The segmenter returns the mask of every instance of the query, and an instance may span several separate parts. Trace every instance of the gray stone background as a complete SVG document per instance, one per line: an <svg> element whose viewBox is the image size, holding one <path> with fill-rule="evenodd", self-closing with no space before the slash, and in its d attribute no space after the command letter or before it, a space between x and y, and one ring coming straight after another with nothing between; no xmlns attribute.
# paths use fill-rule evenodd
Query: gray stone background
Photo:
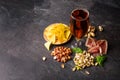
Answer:
<svg viewBox="0 0 120 80"><path fill-rule="evenodd" d="M0 0L0 80L119 80L120 78L120 46L119 48L120 42L119 44L120 38L120 22L120 1L118 0ZM91 24L95 26L102 25L103 25L104 29L104 32L100 33L98 32L96 36L98 36L95 38L101 39L105 39L109 41L107 60L104 66L105 67L92 67L85 69L90 72L90 75L85 75L84 70L82 71L72 72L72 70L73 62L71 61L65 64L66 68L62 70L60 66L61 64L52 59L53 58L49 55L51 51L47 51L45 47L44 46L45 41L43 37L43 31L47 25L58 22L61 22L67 24L69 24L69 17L72 10L80 7L85 8L89 10L90 14L90 18ZM76 40L72 39L67 43L63 45L66 46L70 47L75 41ZM47 57L47 61L43 62L42 59L43 55ZM55 47L53 45L52 49Z"/></svg>

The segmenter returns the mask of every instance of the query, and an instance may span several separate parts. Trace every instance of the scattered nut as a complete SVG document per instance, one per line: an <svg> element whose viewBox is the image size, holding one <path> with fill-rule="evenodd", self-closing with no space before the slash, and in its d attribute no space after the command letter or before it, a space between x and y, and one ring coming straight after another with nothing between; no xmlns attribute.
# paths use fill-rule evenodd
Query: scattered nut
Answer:
<svg viewBox="0 0 120 80"><path fill-rule="evenodd" d="M41 58L43 59L41 60L46 61L47 58L45 56Z"/></svg>
<svg viewBox="0 0 120 80"><path fill-rule="evenodd" d="M90 38L91 36L90 32L89 34L88 32L87 37Z"/></svg>
<svg viewBox="0 0 120 80"><path fill-rule="evenodd" d="M91 26L91 32L95 32L95 27L93 26Z"/></svg>
<svg viewBox="0 0 120 80"><path fill-rule="evenodd" d="M52 58L56 60L58 58L55 56Z"/></svg>
<svg viewBox="0 0 120 80"><path fill-rule="evenodd" d="M93 37L95 37L95 33L91 32L90 31L90 35Z"/></svg>
<svg viewBox="0 0 120 80"><path fill-rule="evenodd" d="M77 69L74 67L73 66L72 71L75 71Z"/></svg>
<svg viewBox="0 0 120 80"><path fill-rule="evenodd" d="M97 66L99 64L97 62L93 65Z"/></svg>
<svg viewBox="0 0 120 80"><path fill-rule="evenodd" d="M99 31L103 31L103 27L102 26L98 26Z"/></svg>
<svg viewBox="0 0 120 80"><path fill-rule="evenodd" d="M88 36L88 32L87 35L86 33L84 37L87 37Z"/></svg>
<svg viewBox="0 0 120 80"><path fill-rule="evenodd" d="M65 68L65 65L63 64L61 64L61 68Z"/></svg>
<svg viewBox="0 0 120 80"><path fill-rule="evenodd" d="M83 54L87 52L85 51L84 49Z"/></svg>
<svg viewBox="0 0 120 80"><path fill-rule="evenodd" d="M86 70L85 71L85 72L88 76L90 73L90 72Z"/></svg>

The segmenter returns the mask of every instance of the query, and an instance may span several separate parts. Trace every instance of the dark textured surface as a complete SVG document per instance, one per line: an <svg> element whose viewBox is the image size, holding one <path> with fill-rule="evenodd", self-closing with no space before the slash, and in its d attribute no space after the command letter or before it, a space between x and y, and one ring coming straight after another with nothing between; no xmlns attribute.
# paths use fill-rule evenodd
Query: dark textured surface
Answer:
<svg viewBox="0 0 120 80"><path fill-rule="evenodd" d="M0 80L119 80L120 78L120 41L120 22L120 1L118 0L35 0L37 1L29 0L0 0ZM101 39L103 38L108 40L109 44L107 59L106 63L105 63L104 67L95 67L87 68L87 69L90 73L90 75L85 75L84 70L82 71L72 72L71 68L74 66L73 62L71 61L65 64L67 68L63 69L62 70L60 66L61 64L53 60L49 53L52 51L47 51L45 47L44 46L45 41L43 37L43 31L48 24L59 22L69 24L69 20L70 12L74 9L80 7L87 8L90 12L90 18L92 25L98 26L99 25L103 25L104 29L104 32L100 33L99 31L97 34L97 38ZM63 45L65 46L69 46L74 43L74 38L67 43ZM42 56L46 56L47 57L47 61L43 62L42 60Z"/></svg>

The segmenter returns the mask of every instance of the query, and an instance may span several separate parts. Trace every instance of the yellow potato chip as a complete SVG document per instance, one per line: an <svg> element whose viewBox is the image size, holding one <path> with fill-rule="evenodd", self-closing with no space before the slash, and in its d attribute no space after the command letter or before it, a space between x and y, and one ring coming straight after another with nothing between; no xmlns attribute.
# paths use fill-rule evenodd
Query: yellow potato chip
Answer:
<svg viewBox="0 0 120 80"><path fill-rule="evenodd" d="M55 43L56 39L56 37L54 33L50 38L49 37L50 42Z"/></svg>
<svg viewBox="0 0 120 80"><path fill-rule="evenodd" d="M46 50L50 50L51 42L50 43L49 41L44 44L44 46L48 49Z"/></svg>
<svg viewBox="0 0 120 80"><path fill-rule="evenodd" d="M65 38L68 39L70 35L70 31L68 30L69 31L65 31Z"/></svg>

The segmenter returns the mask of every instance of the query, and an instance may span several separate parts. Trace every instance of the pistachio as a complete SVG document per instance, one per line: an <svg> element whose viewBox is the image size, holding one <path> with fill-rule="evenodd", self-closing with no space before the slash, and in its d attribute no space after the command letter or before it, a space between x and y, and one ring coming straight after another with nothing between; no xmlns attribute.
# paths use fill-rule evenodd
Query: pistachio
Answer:
<svg viewBox="0 0 120 80"><path fill-rule="evenodd" d="M86 33L84 37L87 37L88 36L88 32L87 35Z"/></svg>
<svg viewBox="0 0 120 80"><path fill-rule="evenodd" d="M93 26L90 27L90 32L95 32L95 27Z"/></svg>
<svg viewBox="0 0 120 80"><path fill-rule="evenodd" d="M91 26L89 26L88 31L89 33L91 29Z"/></svg>
<svg viewBox="0 0 120 80"><path fill-rule="evenodd" d="M74 67L73 66L72 71L75 71L77 69Z"/></svg>
<svg viewBox="0 0 120 80"><path fill-rule="evenodd" d="M86 70L85 71L85 72L88 76L90 73L90 72Z"/></svg>
<svg viewBox="0 0 120 80"><path fill-rule="evenodd" d="M87 38L91 37L95 37L95 27L93 26L89 26L88 32L86 33L85 37L89 37Z"/></svg>
<svg viewBox="0 0 120 80"><path fill-rule="evenodd" d="M46 61L47 58L44 56L42 58L43 61Z"/></svg>
<svg viewBox="0 0 120 80"><path fill-rule="evenodd" d="M103 31L103 27L102 26L98 26L99 31Z"/></svg>
<svg viewBox="0 0 120 80"><path fill-rule="evenodd" d="M95 65L96 66L99 64L96 62Z"/></svg>
<svg viewBox="0 0 120 80"><path fill-rule="evenodd" d="M61 68L65 68L65 65L63 64L61 64Z"/></svg>
<svg viewBox="0 0 120 80"><path fill-rule="evenodd" d="M55 56L52 58L56 60L58 58Z"/></svg>
<svg viewBox="0 0 120 80"><path fill-rule="evenodd" d="M73 60L77 68L77 70L84 69L85 67L89 67L93 65L94 65L94 57L91 55L89 55L91 54L85 51L83 51L84 53L85 54L81 53L83 54L79 53L75 54L75 56Z"/></svg>
<svg viewBox="0 0 120 80"><path fill-rule="evenodd" d="M88 32L87 37L90 38L91 36L90 32L89 34Z"/></svg>
<svg viewBox="0 0 120 80"><path fill-rule="evenodd" d="M90 31L90 35L93 37L95 37L95 33L91 32Z"/></svg>

